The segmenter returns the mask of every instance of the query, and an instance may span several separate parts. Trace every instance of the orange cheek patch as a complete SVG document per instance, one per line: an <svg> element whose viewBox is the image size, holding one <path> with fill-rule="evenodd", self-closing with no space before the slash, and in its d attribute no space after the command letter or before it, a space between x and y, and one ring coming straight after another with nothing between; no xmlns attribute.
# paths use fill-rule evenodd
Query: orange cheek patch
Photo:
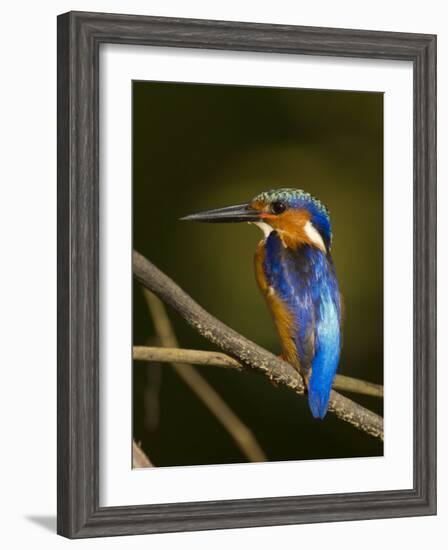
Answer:
<svg viewBox="0 0 448 550"><path fill-rule="evenodd" d="M309 223L307 228L307 223L310 222L311 217L308 211L304 210L300 210L290 209L281 214L274 214L263 210L269 206L259 200L250 205L260 212L260 219L269 224L273 229L277 231L282 240L283 244L288 248L295 249L302 244L311 244L326 252L323 242L316 242L309 230Z"/></svg>
<svg viewBox="0 0 448 550"><path fill-rule="evenodd" d="M285 245L289 248L295 248L300 244L305 243L309 243L310 239L305 230L305 225L310 219L310 214L304 210L289 210L277 216L274 216L270 223L279 233Z"/></svg>

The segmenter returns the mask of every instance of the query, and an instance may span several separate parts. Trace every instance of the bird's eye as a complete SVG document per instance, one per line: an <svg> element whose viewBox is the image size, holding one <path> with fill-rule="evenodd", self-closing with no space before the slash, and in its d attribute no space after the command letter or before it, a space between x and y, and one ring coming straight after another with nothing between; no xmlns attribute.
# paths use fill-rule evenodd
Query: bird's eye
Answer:
<svg viewBox="0 0 448 550"><path fill-rule="evenodd" d="M279 214L283 213L286 209L286 204L280 201L276 201L271 204L271 211L275 214Z"/></svg>

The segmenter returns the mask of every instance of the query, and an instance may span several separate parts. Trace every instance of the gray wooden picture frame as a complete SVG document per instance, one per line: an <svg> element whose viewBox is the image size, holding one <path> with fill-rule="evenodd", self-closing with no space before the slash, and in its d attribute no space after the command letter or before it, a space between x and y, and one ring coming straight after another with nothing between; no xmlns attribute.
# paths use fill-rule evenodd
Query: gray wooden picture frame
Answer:
<svg viewBox="0 0 448 550"><path fill-rule="evenodd" d="M201 530L436 514L436 37L431 35L382 32L108 14L72 12L58 16L58 393L58 509L57 532L71 538ZM99 47L105 43L301 54L412 61L414 77L414 224L414 320L414 478L413 489L347 494L338 494L109 507L99 506L99 239Z"/></svg>

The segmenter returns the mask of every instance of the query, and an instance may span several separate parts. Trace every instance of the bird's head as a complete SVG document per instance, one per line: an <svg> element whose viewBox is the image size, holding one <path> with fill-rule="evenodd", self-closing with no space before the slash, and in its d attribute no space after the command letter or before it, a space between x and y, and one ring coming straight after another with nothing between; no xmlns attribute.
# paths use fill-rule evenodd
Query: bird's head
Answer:
<svg viewBox="0 0 448 550"><path fill-rule="evenodd" d="M264 192L253 198L249 203L211 210L187 216L181 219L194 221L215 223L247 222L260 226L266 238L271 231L276 231L287 248L296 248L301 244L308 244L318 248L326 253L330 251L332 237L330 220L328 211L322 203L303 190L286 188Z"/></svg>

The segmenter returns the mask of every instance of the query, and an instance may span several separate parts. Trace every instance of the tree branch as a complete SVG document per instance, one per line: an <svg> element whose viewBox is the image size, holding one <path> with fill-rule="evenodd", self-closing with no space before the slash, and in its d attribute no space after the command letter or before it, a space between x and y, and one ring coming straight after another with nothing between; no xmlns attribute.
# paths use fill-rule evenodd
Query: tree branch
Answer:
<svg viewBox="0 0 448 550"><path fill-rule="evenodd" d="M194 328L204 337L244 364L265 375L272 381L286 386L299 394L303 394L306 390L301 376L292 366L244 337L215 318L200 306L173 281L139 253L134 250L133 255L133 269L136 279L144 286L158 295L161 299L172 307ZM330 399L329 411L333 413L339 418L351 424L357 428L375 437L383 439L383 418L351 400L337 393L333 389Z"/></svg>
<svg viewBox="0 0 448 550"><path fill-rule="evenodd" d="M212 366L230 368L235 369L240 371L246 369L243 364L230 356L223 353L211 351L195 350L175 348L166 348L142 346L133 346L133 358L136 360L161 363L188 363L203 366ZM333 386L333 389L383 398L383 386L362 380L342 375L336 375Z"/></svg>

